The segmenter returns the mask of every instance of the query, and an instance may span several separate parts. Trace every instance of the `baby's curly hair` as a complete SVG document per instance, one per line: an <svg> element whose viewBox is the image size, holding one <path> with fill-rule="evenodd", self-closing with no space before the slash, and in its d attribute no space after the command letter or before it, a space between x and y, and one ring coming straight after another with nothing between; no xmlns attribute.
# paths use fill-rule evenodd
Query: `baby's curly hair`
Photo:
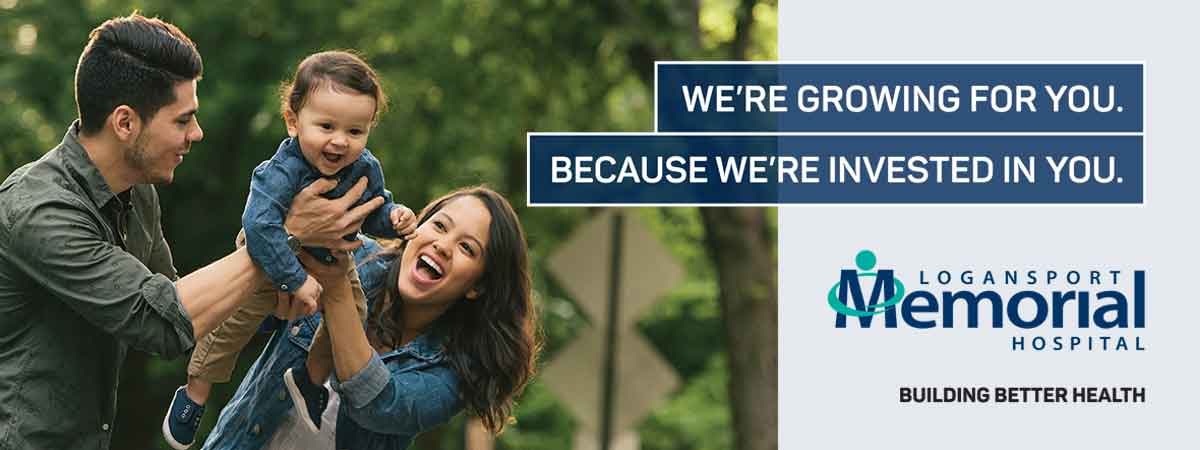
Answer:
<svg viewBox="0 0 1200 450"><path fill-rule="evenodd" d="M309 93L320 87L327 86L338 91L369 95L376 101L376 109L372 123L376 124L380 115L386 111L388 102L377 73L362 57L352 50L334 50L312 54L300 62L292 79L282 85L279 91L280 101L280 111L286 120L287 113L297 114L304 105Z"/></svg>

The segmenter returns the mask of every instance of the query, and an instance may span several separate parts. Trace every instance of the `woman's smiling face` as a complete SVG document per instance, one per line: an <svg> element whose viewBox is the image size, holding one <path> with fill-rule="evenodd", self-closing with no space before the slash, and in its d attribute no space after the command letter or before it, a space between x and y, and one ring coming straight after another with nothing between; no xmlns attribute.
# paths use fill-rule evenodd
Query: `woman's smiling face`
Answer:
<svg viewBox="0 0 1200 450"><path fill-rule="evenodd" d="M475 286L483 273L492 217L484 202L471 195L462 195L449 201L418 228L402 253L397 283L398 291L408 306L431 306L445 304L464 297L470 300L479 297Z"/></svg>

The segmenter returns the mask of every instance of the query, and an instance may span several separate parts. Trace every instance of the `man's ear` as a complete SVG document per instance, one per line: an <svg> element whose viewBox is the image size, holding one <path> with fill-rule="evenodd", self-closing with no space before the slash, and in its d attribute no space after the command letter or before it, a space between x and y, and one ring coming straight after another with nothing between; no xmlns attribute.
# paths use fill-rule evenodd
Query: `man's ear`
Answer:
<svg viewBox="0 0 1200 450"><path fill-rule="evenodd" d="M474 300L478 299L481 294L483 293L483 289L479 286L475 286L468 290L465 295L466 299L470 300Z"/></svg>
<svg viewBox="0 0 1200 450"><path fill-rule="evenodd" d="M283 114L288 135L294 138L298 136L298 119L296 114L289 110L285 110Z"/></svg>
<svg viewBox="0 0 1200 450"><path fill-rule="evenodd" d="M138 136L143 125L141 118L133 108L127 105L118 105L108 117L109 125L118 139L122 141L130 141L134 139Z"/></svg>

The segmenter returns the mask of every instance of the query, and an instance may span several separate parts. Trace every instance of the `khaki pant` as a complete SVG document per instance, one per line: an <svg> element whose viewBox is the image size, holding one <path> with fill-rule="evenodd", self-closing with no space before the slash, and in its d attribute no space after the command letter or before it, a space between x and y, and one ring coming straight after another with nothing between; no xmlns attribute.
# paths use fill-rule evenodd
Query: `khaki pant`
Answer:
<svg viewBox="0 0 1200 450"><path fill-rule="evenodd" d="M240 352L257 331L265 318L274 313L277 300L273 283L267 282L242 303L234 313L211 332L198 341L193 351L187 370L189 376L213 383L224 383L230 380ZM309 349L308 358L316 358L315 361L326 362L328 367L332 367L332 347L323 322L318 328ZM356 268L352 266L350 280L351 288L360 318L365 321L367 312L367 303ZM239 248L244 241L243 233L239 233L238 240ZM319 384L325 380L313 380Z"/></svg>

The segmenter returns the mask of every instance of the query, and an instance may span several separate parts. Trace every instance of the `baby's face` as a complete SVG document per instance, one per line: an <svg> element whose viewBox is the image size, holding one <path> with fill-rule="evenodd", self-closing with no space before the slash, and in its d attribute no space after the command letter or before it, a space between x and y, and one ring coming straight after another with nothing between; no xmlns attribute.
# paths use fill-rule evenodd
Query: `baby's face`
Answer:
<svg viewBox="0 0 1200 450"><path fill-rule="evenodd" d="M372 121L376 111L376 100L369 95L357 93L349 89L327 81L310 93L298 114L288 114L287 126L289 135L298 139L301 150L306 160L325 176L333 175L356 160L365 148Z"/></svg>

